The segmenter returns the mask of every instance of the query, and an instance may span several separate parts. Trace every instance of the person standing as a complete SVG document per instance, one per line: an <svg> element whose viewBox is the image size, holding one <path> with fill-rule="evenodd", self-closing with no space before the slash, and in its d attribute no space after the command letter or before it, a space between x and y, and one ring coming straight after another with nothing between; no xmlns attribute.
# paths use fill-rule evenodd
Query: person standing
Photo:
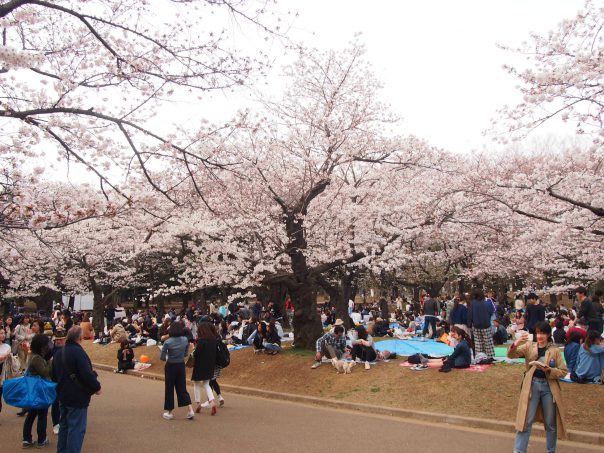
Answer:
<svg viewBox="0 0 604 453"><path fill-rule="evenodd" d="M54 379L57 383L57 399L59 400L60 422L57 453L77 453L81 452L87 426L87 410L93 394L100 395L102 390L96 374L93 370L89 357L81 346L82 338L82 329L78 326L73 326L67 333L67 338L64 348L54 356L52 371Z"/></svg>
<svg viewBox="0 0 604 453"><path fill-rule="evenodd" d="M514 453L526 453L533 423L536 419L539 407L545 424L546 438L546 447L548 452L556 452L557 437L562 438L566 437L564 410L559 379L565 376L567 372L560 349L553 345L551 338L551 327L546 321L536 323L535 329L537 342L531 342L532 335L524 333L521 338L513 343L508 351L508 358L525 358L526 370L522 384L515 425L516 433Z"/></svg>
<svg viewBox="0 0 604 453"><path fill-rule="evenodd" d="M4 372L3 374L5 363L11 354L11 349L9 345L5 343L6 337L6 332L4 329L0 329L0 413L2 410L2 395Z"/></svg>
<svg viewBox="0 0 604 453"><path fill-rule="evenodd" d="M160 360L165 361L165 397L163 418L167 420L174 419L173 411L174 409L174 391L176 391L177 397L178 407L188 406L187 419L193 419L194 413L191 403L191 399L186 387L186 378L185 357L188 351L189 343L185 335L184 327L181 322L174 322L170 324L168 332L169 336L163 344L160 356Z"/></svg>
<svg viewBox="0 0 604 453"><path fill-rule="evenodd" d="M424 300L424 317L425 315L424 324L423 335L426 336L431 328L431 338L436 338L436 324L438 313L438 304L436 300L432 297L432 294L427 294Z"/></svg>
<svg viewBox="0 0 604 453"><path fill-rule="evenodd" d="M53 350L53 360L56 355L60 353L65 344L66 338L66 332L62 327L58 327L53 338L54 347ZM53 427L53 431L55 435L59 433L60 425L60 405L57 397L51 407L51 419Z"/></svg>
<svg viewBox="0 0 604 453"><path fill-rule="evenodd" d="M580 287L576 289L576 295L577 299L580 304L578 318L583 318L587 320L588 326L588 330L597 330L601 335L602 331L601 326L602 322L599 311L596 307L594 303L587 297L587 291L585 287Z"/></svg>
<svg viewBox="0 0 604 453"><path fill-rule="evenodd" d="M474 336L475 350L476 354L483 353L489 358L493 358L495 354L491 328L491 317L494 312L493 304L485 299L482 289L477 288L473 290L471 304L468 310L468 325L471 329Z"/></svg>
<svg viewBox="0 0 604 453"><path fill-rule="evenodd" d="M24 370L26 366L29 342L33 337L33 334L30 325L30 319L28 315L24 315L20 323L16 327L14 333L14 341L12 347L13 354L17 354L20 364L21 370Z"/></svg>
<svg viewBox="0 0 604 453"><path fill-rule="evenodd" d="M538 297L535 293L531 293L527 295L526 320L526 328L531 334L535 335L535 327L537 323L545 320L545 307L539 302Z"/></svg>
<svg viewBox="0 0 604 453"><path fill-rule="evenodd" d="M22 448L27 449L35 447L40 448L45 447L49 443L46 435L48 407L37 409L29 408L24 421ZM51 340L47 335L41 334L37 334L32 338L30 347L31 355L27 368L27 373L32 376L39 376L50 381L51 370L52 364L46 359L50 357L51 347ZM37 419L37 443L33 442L32 433L33 422Z"/></svg>
<svg viewBox="0 0 604 453"><path fill-rule="evenodd" d="M208 405L211 407L211 415L216 415L216 405L210 383L214 376L215 370L217 342L218 334L214 325L209 322L201 321L198 327L198 338L194 353L194 361L192 374L191 378L194 384L194 398L197 405L196 412L199 413L202 407L201 398L201 388L203 387L206 393Z"/></svg>

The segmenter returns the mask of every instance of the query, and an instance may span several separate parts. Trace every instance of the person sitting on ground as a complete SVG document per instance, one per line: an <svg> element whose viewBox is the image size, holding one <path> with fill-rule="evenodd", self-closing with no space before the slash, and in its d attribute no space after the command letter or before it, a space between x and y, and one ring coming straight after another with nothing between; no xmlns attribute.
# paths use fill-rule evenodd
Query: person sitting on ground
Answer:
<svg viewBox="0 0 604 453"><path fill-rule="evenodd" d="M389 321L385 320L378 316L374 325L373 334L376 337L392 336L393 334L390 328Z"/></svg>
<svg viewBox="0 0 604 453"><path fill-rule="evenodd" d="M256 330L252 333L248 339L248 343L254 345L254 352L259 353L263 352L265 348L264 344L267 334L267 326L262 320L256 324Z"/></svg>
<svg viewBox="0 0 604 453"><path fill-rule="evenodd" d="M355 325L358 325L362 323L362 319L363 319L362 315L358 310L354 310L350 315L350 317Z"/></svg>
<svg viewBox="0 0 604 453"><path fill-rule="evenodd" d="M569 323L569 328L566 334L566 338L568 342L571 332L577 332L581 335L583 342L586 338L587 334L587 321L584 317L574 321L571 320Z"/></svg>
<svg viewBox="0 0 604 453"><path fill-rule="evenodd" d="M125 329L120 320L116 320L114 325L112 329L111 330L110 335L113 342L121 344L122 340L128 340L128 334Z"/></svg>
<svg viewBox="0 0 604 453"><path fill-rule="evenodd" d="M564 321L561 317L557 317L555 321L555 328L553 331L552 338L553 336L554 343L559 344L564 344L565 342L566 336L566 332L564 328Z"/></svg>
<svg viewBox="0 0 604 453"><path fill-rule="evenodd" d="M278 353L282 350L281 345L281 338L278 334L276 325L274 320L267 325L266 331L266 335L264 339L263 345L265 350L267 354L273 355Z"/></svg>
<svg viewBox="0 0 604 453"><path fill-rule="evenodd" d="M571 335L564 349L564 356L567 366L569 373L573 373L575 371L577 358L579 353L580 346L583 340L579 332L574 331Z"/></svg>
<svg viewBox="0 0 604 453"><path fill-rule="evenodd" d="M315 361L311 368L316 369L321 365L321 361L323 357L330 359L339 359L343 357L346 352L346 340L344 336L344 330L343 326L335 326L333 333L330 332L325 334L316 341L316 348Z"/></svg>
<svg viewBox="0 0 604 453"><path fill-rule="evenodd" d="M602 375L604 368L604 349L601 345L601 337L599 331L595 330L589 330L585 340L579 350L576 363L576 369L574 373L571 373L571 380L581 383L601 383Z"/></svg>
<svg viewBox="0 0 604 453"><path fill-rule="evenodd" d="M86 340L93 340L94 338L94 330L90 321L90 317L88 315L84 315L82 322L80 324L81 329L82 327L83 339Z"/></svg>
<svg viewBox="0 0 604 453"><path fill-rule="evenodd" d="M370 369L369 362L375 361L377 356L372 337L371 337L363 326L358 326L355 328L357 335L357 339L352 342L352 347L351 356L353 360L360 359L360 361L365 362L365 369Z"/></svg>
<svg viewBox="0 0 604 453"><path fill-rule="evenodd" d="M430 368L439 368L439 371L447 372L454 368L468 368L471 364L472 359L471 340L469 335L461 327L453 326L450 332L451 337L455 340L456 344L454 351L450 356L442 358L433 359L429 359L423 355L419 354L420 363L411 369L415 371L424 370Z"/></svg>
<svg viewBox="0 0 604 453"><path fill-rule="evenodd" d="M493 341L495 345L501 345L505 344L508 340L508 335L507 331L498 318L493 320L493 325L495 328L495 332L493 335Z"/></svg>
<svg viewBox="0 0 604 453"><path fill-rule="evenodd" d="M120 342L120 348L117 353L118 367L116 372L124 374L129 370L134 369L134 354L128 340L125 339Z"/></svg>

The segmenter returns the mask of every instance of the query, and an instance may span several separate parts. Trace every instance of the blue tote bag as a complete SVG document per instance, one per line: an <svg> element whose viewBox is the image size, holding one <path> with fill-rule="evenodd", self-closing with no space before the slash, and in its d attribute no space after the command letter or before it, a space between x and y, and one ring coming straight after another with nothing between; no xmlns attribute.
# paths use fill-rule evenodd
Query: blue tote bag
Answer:
<svg viewBox="0 0 604 453"><path fill-rule="evenodd" d="M24 376L6 380L3 385L3 396L6 403L19 408L36 409L43 409L49 407L56 400L56 388L57 384L39 376L32 376L27 374Z"/></svg>

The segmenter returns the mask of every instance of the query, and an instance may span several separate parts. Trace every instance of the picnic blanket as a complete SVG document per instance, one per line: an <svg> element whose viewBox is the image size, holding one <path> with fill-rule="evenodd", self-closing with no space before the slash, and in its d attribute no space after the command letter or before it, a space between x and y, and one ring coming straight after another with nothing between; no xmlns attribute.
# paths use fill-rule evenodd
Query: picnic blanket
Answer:
<svg viewBox="0 0 604 453"><path fill-rule="evenodd" d="M142 371L147 369L151 367L153 365L149 363L136 362L134 369L136 371Z"/></svg>
<svg viewBox="0 0 604 453"><path fill-rule="evenodd" d="M578 382L572 381L570 378L570 373L567 373L564 378L560 378L559 380L565 382L571 383L578 384ZM599 383L595 382L588 382L585 384L593 384L600 385Z"/></svg>
<svg viewBox="0 0 604 453"><path fill-rule="evenodd" d="M230 352L235 351L242 349L252 347L249 345L227 345L227 347Z"/></svg>
<svg viewBox="0 0 604 453"><path fill-rule="evenodd" d="M475 365L473 364L469 366L471 367L465 368L456 368L455 370L474 372L483 372L487 370L490 366L489 364L483 364ZM403 362L405 363L400 364L400 366L405 367L412 368L410 367L416 366L415 365L408 362ZM436 369L438 368L433 368Z"/></svg>
<svg viewBox="0 0 604 453"><path fill-rule="evenodd" d="M391 339L377 342L374 343L376 350L381 351L387 350L402 356L410 356L414 354L419 353L435 357L441 357L449 355L453 352L454 349L447 345L433 340L428 340L424 341L412 339L406 340Z"/></svg>

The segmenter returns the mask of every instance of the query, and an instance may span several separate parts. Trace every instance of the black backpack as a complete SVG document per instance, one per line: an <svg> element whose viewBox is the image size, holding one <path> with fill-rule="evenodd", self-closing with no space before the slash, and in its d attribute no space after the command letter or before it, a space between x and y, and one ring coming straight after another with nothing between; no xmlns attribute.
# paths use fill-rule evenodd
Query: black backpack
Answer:
<svg viewBox="0 0 604 453"><path fill-rule="evenodd" d="M229 366L230 362L230 353L227 346L222 340L217 341L216 360L216 365L221 368L225 368Z"/></svg>

